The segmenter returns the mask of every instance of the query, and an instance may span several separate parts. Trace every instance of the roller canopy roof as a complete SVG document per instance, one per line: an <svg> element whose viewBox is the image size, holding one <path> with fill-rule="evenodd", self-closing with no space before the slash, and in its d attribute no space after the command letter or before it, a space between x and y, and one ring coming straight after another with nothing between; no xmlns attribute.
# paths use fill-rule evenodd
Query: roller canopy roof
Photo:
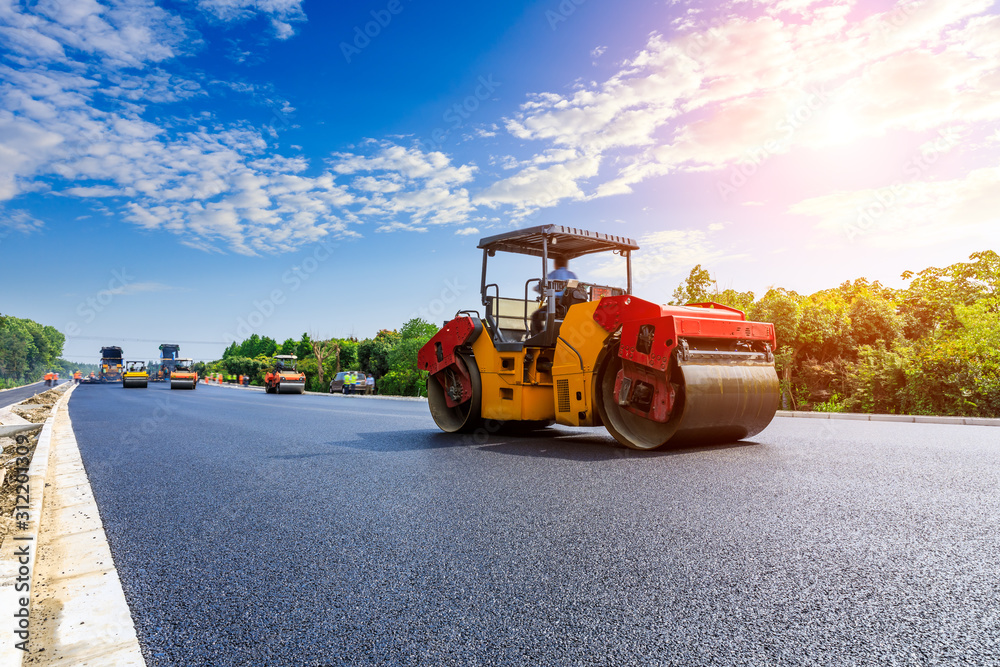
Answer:
<svg viewBox="0 0 1000 667"><path fill-rule="evenodd" d="M478 248L488 250L491 254L498 251L525 254L541 257L543 253L543 237L548 239L548 257L560 257L568 260L591 253L611 251L637 251L639 247L633 239L574 228L555 225L544 225L510 232L481 239Z"/></svg>

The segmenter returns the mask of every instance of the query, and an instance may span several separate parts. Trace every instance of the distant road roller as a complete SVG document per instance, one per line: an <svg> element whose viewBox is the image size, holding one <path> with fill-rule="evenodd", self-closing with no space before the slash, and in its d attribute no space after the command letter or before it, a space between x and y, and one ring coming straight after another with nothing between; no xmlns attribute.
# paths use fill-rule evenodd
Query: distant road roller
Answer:
<svg viewBox="0 0 1000 667"><path fill-rule="evenodd" d="M198 385L198 375L193 369L193 360L180 358L175 360L174 368L169 377L170 389L196 389Z"/></svg>
<svg viewBox="0 0 1000 667"><path fill-rule="evenodd" d="M773 324L748 321L742 311L712 302L667 307L632 296L632 254L639 246L631 239L549 224L481 239L479 247L483 252L481 291L484 317L477 311L461 311L418 352L418 367L428 371L428 406L437 425L445 432L473 432L485 424L603 426L621 443L636 450L652 450L667 444L705 444L729 442L751 437L768 426L778 407L779 385L774 366L775 333ZM549 259L567 261L601 251L624 258L624 286L549 279L547 272ZM487 282L488 263L499 251L541 257L541 277L529 278L516 298L501 296L499 284ZM542 296L529 299L532 286Z"/></svg>
<svg viewBox="0 0 1000 667"><path fill-rule="evenodd" d="M147 388L149 379L146 362L142 361L124 361L125 371L123 375L123 388Z"/></svg>
<svg viewBox="0 0 1000 667"><path fill-rule="evenodd" d="M297 357L293 355L275 355L275 366L265 375L265 393L304 394L306 376L297 370L295 364Z"/></svg>

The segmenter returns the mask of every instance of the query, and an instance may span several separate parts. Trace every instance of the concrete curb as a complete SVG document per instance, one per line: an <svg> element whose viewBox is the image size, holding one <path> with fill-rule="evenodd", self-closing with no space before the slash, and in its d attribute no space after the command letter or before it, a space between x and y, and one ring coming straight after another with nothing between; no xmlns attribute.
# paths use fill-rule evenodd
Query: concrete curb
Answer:
<svg viewBox="0 0 1000 667"><path fill-rule="evenodd" d="M862 421L902 422L911 423L926 423L960 425L995 426L1000 426L1000 419L990 418L957 417L941 416L910 415L847 413L804 412L778 410L776 414L778 417L814 419L836 419Z"/></svg>
<svg viewBox="0 0 1000 667"><path fill-rule="evenodd" d="M379 400L414 401L419 401L426 402L426 397L412 397L402 396L380 395L345 395L341 393L306 392L307 394L331 396L332 397L338 397L342 399L359 400Z"/></svg>
<svg viewBox="0 0 1000 667"><path fill-rule="evenodd" d="M55 412L46 495L32 593L32 639L45 653L33 649L29 663L46 665L50 667L103 666L111 667L146 666L133 621L76 439L68 410Z"/></svg>
<svg viewBox="0 0 1000 667"><path fill-rule="evenodd" d="M71 385L55 404L51 413L44 423L28 471L27 529L9 534L0 550L0 618L12 620L12 624L0 629L0 665L20 667L27 652L16 647L23 638L28 642L24 647L30 647L31 635L31 588L34 584L35 565L38 555L38 538L43 502L43 495L47 473L55 415L63 408L76 385ZM26 627L20 628L20 618L25 618ZM15 631L24 631L25 637L18 636Z"/></svg>

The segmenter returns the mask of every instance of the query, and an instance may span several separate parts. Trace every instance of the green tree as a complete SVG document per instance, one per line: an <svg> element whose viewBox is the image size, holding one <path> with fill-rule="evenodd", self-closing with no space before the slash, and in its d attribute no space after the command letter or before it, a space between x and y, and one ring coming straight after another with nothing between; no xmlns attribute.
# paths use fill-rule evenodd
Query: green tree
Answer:
<svg viewBox="0 0 1000 667"><path fill-rule="evenodd" d="M794 409L795 399L792 382L793 372L802 344L799 335L802 297L793 291L771 287L761 300L754 304L748 316L752 320L772 323L775 328L776 343L778 348L775 352L776 367L781 379L782 399L783 407L788 407L789 402Z"/></svg>
<svg viewBox="0 0 1000 667"><path fill-rule="evenodd" d="M299 359L304 359L312 354L312 343L308 333L303 333L301 338L297 345L295 353Z"/></svg>
<svg viewBox="0 0 1000 667"><path fill-rule="evenodd" d="M64 335L53 327L40 324L29 319L4 316L0 328L0 372L17 383L24 381L36 381L48 370L56 368L65 340Z"/></svg>
<svg viewBox="0 0 1000 667"><path fill-rule="evenodd" d="M19 328L8 324L0 329L0 370L4 375L16 380L22 379L28 368L28 361L33 343L30 337L19 330Z"/></svg>
<svg viewBox="0 0 1000 667"><path fill-rule="evenodd" d="M670 305L681 305L711 301L709 294L715 291L715 283L708 270L704 269L698 263L691 271L686 279L674 291Z"/></svg>
<svg viewBox="0 0 1000 667"><path fill-rule="evenodd" d="M317 378L319 385L324 385L324 369L323 364L325 359L329 357L336 360L336 367L339 372L339 360L340 348L339 341L332 339L323 341L312 339L311 344L314 359L315 357L317 368Z"/></svg>
<svg viewBox="0 0 1000 667"><path fill-rule="evenodd" d="M358 344L357 357L361 370L372 375L378 380L389 372L389 354L394 346L402 339L397 331L383 329L378 332L374 339L365 339Z"/></svg>
<svg viewBox="0 0 1000 667"><path fill-rule="evenodd" d="M403 325L399 333L400 339L390 350L388 354L389 370L381 380L379 388L380 393L413 396L426 396L427 372L417 368L417 352L438 331L438 327L419 318L413 318Z"/></svg>
<svg viewBox="0 0 1000 667"><path fill-rule="evenodd" d="M745 313L753 306L756 297L752 291L742 292L732 289L727 289L711 295L708 300L739 309Z"/></svg>
<svg viewBox="0 0 1000 667"><path fill-rule="evenodd" d="M980 298L997 294L1000 289L1000 258L995 251L984 251L971 254L969 262L957 263L944 268L930 267L916 273L909 271L902 273L902 279L911 281L909 287L901 293L900 312L904 322L904 332L907 338L916 340L941 328L952 331L961 326L954 309L959 306L970 306Z"/></svg>
<svg viewBox="0 0 1000 667"><path fill-rule="evenodd" d="M903 327L901 319L897 313L897 309L895 303L868 290L862 290L856 294L850 307L849 315L853 340L860 345L876 345L880 341L891 346L902 335Z"/></svg>
<svg viewBox="0 0 1000 667"><path fill-rule="evenodd" d="M259 380L262 373L266 371L270 364L266 360L239 356L232 356L218 361L218 365L222 368L226 375L237 376L241 375L248 376L253 380Z"/></svg>
<svg viewBox="0 0 1000 667"><path fill-rule="evenodd" d="M338 339L338 343L340 348L339 359L341 369L342 368L355 370L359 370L359 357L358 359L359 341L348 338L346 339Z"/></svg>

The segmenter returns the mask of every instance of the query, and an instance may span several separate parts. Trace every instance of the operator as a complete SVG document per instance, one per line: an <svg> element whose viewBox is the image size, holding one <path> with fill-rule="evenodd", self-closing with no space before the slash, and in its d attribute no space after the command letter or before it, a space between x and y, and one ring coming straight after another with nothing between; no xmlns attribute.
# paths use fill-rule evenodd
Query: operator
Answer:
<svg viewBox="0 0 1000 667"><path fill-rule="evenodd" d="M568 260L562 257L554 257L554 269L547 276L547 281L562 281L577 280L577 275L568 269ZM545 327L546 313L546 304L543 302L541 307L534 311L531 316L531 335L535 335L541 332ZM557 305L563 294L563 290L557 290L554 295ZM536 287L540 292L541 286Z"/></svg>

